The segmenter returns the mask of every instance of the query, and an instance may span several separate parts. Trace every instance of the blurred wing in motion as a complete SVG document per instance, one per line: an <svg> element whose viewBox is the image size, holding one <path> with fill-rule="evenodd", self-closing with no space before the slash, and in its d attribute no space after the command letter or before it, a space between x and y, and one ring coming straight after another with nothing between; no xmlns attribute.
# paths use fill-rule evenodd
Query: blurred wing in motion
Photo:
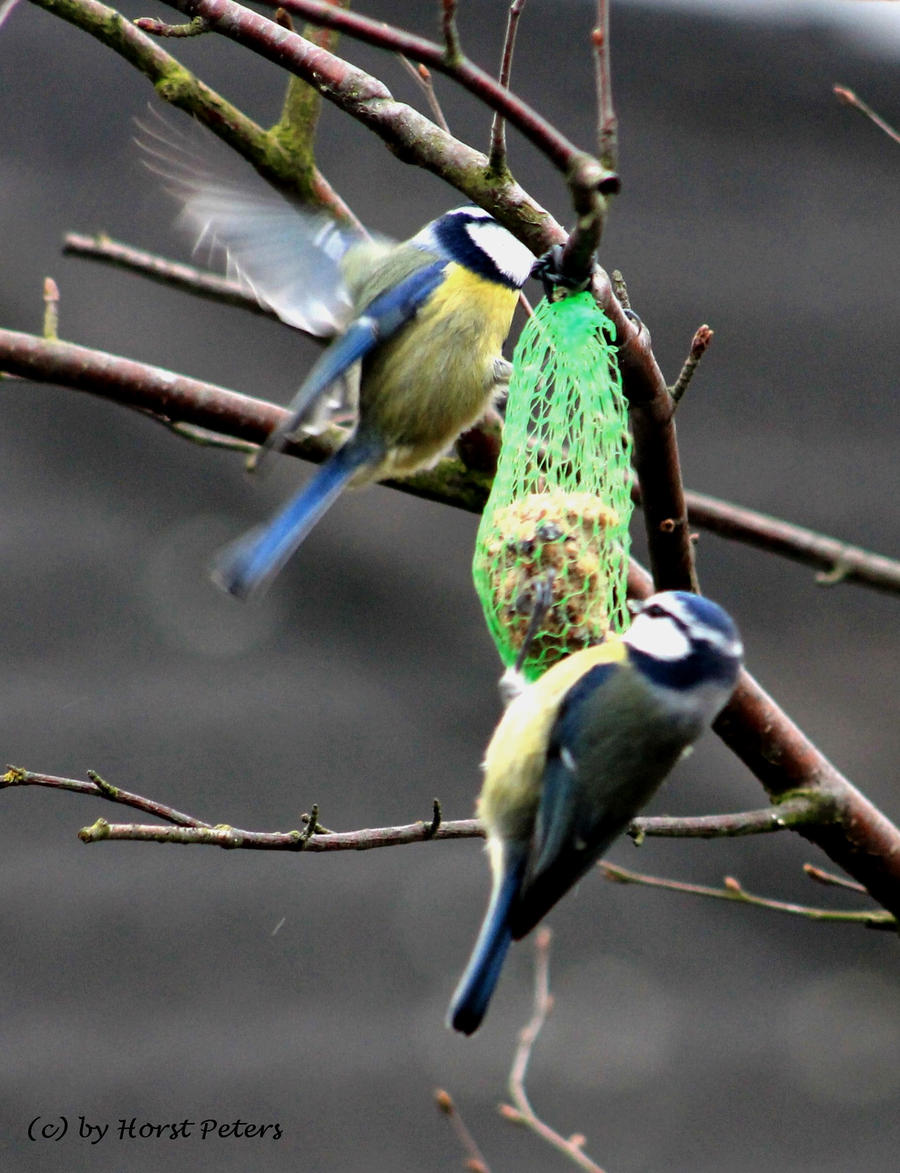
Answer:
<svg viewBox="0 0 900 1173"><path fill-rule="evenodd" d="M343 379L349 379L352 387L351 373L362 360L378 346L387 341L414 317L420 307L443 280L446 262L439 259L421 268L373 300L360 315L352 320L342 335L331 343L313 367L288 408L288 416L284 423L266 439L265 450L276 449L306 423L325 393Z"/></svg>
<svg viewBox="0 0 900 1173"><path fill-rule="evenodd" d="M284 322L314 336L332 337L343 329L351 318L351 299L339 265L348 248L362 238L339 225L328 213L288 201L247 164L234 179L225 159L214 158L208 137L187 136L151 108L152 120L139 123L141 133L137 140L149 168L163 178L166 189L182 204L181 220L195 237L195 251L202 245L225 252L227 274L247 287L258 301L274 310Z"/></svg>

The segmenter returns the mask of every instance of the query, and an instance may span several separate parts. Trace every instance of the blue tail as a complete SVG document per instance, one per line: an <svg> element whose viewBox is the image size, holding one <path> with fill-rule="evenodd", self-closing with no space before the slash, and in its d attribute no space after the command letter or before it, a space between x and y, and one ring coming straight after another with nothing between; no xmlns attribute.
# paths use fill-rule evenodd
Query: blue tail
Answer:
<svg viewBox="0 0 900 1173"><path fill-rule="evenodd" d="M353 437L322 465L308 482L269 522L246 533L221 551L214 562L213 579L223 589L239 598L244 599L266 586L281 569L339 495L353 475L363 466L377 463L381 455L373 445L364 443Z"/></svg>
<svg viewBox="0 0 900 1173"><path fill-rule="evenodd" d="M448 1025L467 1035L471 1035L481 1024L496 986L512 937L508 921L510 908L519 892L526 856L526 849L516 861L509 861L504 874L495 884L488 909L470 959L452 998L447 1018Z"/></svg>

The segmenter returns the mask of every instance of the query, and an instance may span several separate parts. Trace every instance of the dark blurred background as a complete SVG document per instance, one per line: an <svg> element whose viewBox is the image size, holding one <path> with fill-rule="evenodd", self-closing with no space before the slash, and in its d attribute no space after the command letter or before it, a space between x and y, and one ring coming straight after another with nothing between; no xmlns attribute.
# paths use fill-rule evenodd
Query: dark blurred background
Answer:
<svg viewBox="0 0 900 1173"><path fill-rule="evenodd" d="M532 947L516 948L483 1031L466 1041L444 1030L443 1012L480 922L489 880L478 841L317 856L78 842L80 825L132 815L93 799L29 788L2 792L0 1165L4 1171L64 1169L410 1171L459 1169L463 1155L430 1099L435 1085L452 1091L494 1170L566 1168L561 1158L496 1116L518 1029L530 1011ZM211 551L273 508L305 472L286 459L263 484L245 477L240 457L186 443L139 415L72 391L6 380L0 386L2 761L73 777L93 767L111 781L207 819L257 829L289 829L315 801L327 827L349 829L426 819L437 794L449 819L471 814L481 753L498 714L496 661L469 578L476 518L379 488L343 499L259 607L220 598L204 577ZM898 122L896 52L818 20L816 6L749 24L679 9L613 4L613 49L623 185L601 253L607 268L621 267L667 376L674 379L697 324L710 322L716 339L678 415L687 484L895 555L900 279L896 226L900 149L830 92L841 81ZM529 1086L537 1109L562 1132L586 1132L589 1152L612 1173L897 1170L900 1141L900 983L896 937L641 888L618 888L595 876L552 912L554 1013L534 1053ZM43 276L59 281L62 336L285 403L315 352L290 330L59 253L64 230L97 230L170 255L189 256L169 203L138 163L132 124L154 97L145 80L107 49L23 0L0 31L0 324L39 332ZM810 570L703 535L698 549L703 587L741 622L751 668L809 734L893 819L900 816L896 711L897 601L853 586L819 587ZM520 28L514 87L580 144L593 145L592 4L529 0ZM829 862L789 833L730 842L617 844L610 857L636 869L715 885L732 873L753 891L802 902L865 907L865 900L817 889L801 873L803 861ZM457 199L433 177L402 165L347 117L324 111L319 162L334 184L373 228L405 236ZM711 736L653 803L655 813L714 812L764 805L761 787ZM213 37L164 44L262 122L275 120L285 79L271 66ZM280 1122L282 1140L114 1140L121 1119ZM463 3L459 23L468 52L489 68L498 60L506 5ZM528 190L566 222L564 185L515 133L511 161ZM484 146L490 116L440 79L437 90L456 134ZM111 1124L104 1142L29 1143L31 1119ZM344 41L343 53L381 75L399 98L422 100L396 60ZM384 2L358 7L433 35L436 5ZM129 0L125 13L172 19L170 8Z"/></svg>

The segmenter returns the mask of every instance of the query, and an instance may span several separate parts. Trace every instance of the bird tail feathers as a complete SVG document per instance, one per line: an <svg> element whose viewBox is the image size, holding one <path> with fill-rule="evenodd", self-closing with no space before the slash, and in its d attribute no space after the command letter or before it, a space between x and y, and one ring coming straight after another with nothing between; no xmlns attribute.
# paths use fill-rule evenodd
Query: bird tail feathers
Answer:
<svg viewBox="0 0 900 1173"><path fill-rule="evenodd" d="M470 959L452 998L447 1018L448 1025L467 1035L471 1035L480 1025L496 986L512 936L509 926L509 912L518 894L524 869L525 856L507 869L492 893L491 900Z"/></svg>
<svg viewBox="0 0 900 1173"><path fill-rule="evenodd" d="M354 438L343 446L319 468L315 474L291 500L268 522L251 530L223 549L214 562L212 576L217 585L238 598L245 599L265 588L282 568L360 468L377 461L378 455L370 446L359 443Z"/></svg>

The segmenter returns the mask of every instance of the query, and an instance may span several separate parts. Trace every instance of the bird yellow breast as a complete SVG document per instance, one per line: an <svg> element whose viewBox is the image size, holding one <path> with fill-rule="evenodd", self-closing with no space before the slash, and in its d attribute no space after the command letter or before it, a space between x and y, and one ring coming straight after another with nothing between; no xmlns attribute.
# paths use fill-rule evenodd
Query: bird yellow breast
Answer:
<svg viewBox="0 0 900 1173"><path fill-rule="evenodd" d="M610 639L602 644L574 653L556 664L523 692L509 705L490 742L484 758L484 782L478 805L478 813L485 822L489 835L520 839L529 837L538 805L550 732L563 699L571 687L596 664L622 662L626 656L625 646L619 639Z"/></svg>
<svg viewBox="0 0 900 1173"><path fill-rule="evenodd" d="M391 470L381 470L379 476L409 471L434 461L459 433L476 421L487 407L493 387L493 366L509 331L517 298L516 291L481 277L454 263L449 263L444 280L411 322L364 363L361 396L378 420L380 432L394 449L398 449Z"/></svg>
<svg viewBox="0 0 900 1173"><path fill-rule="evenodd" d="M431 316L444 322L458 322L463 330L478 336L483 352L492 356L499 351L509 331L518 295L515 290L483 277L455 263L451 263L447 266L445 279L429 300L423 311L423 317Z"/></svg>

